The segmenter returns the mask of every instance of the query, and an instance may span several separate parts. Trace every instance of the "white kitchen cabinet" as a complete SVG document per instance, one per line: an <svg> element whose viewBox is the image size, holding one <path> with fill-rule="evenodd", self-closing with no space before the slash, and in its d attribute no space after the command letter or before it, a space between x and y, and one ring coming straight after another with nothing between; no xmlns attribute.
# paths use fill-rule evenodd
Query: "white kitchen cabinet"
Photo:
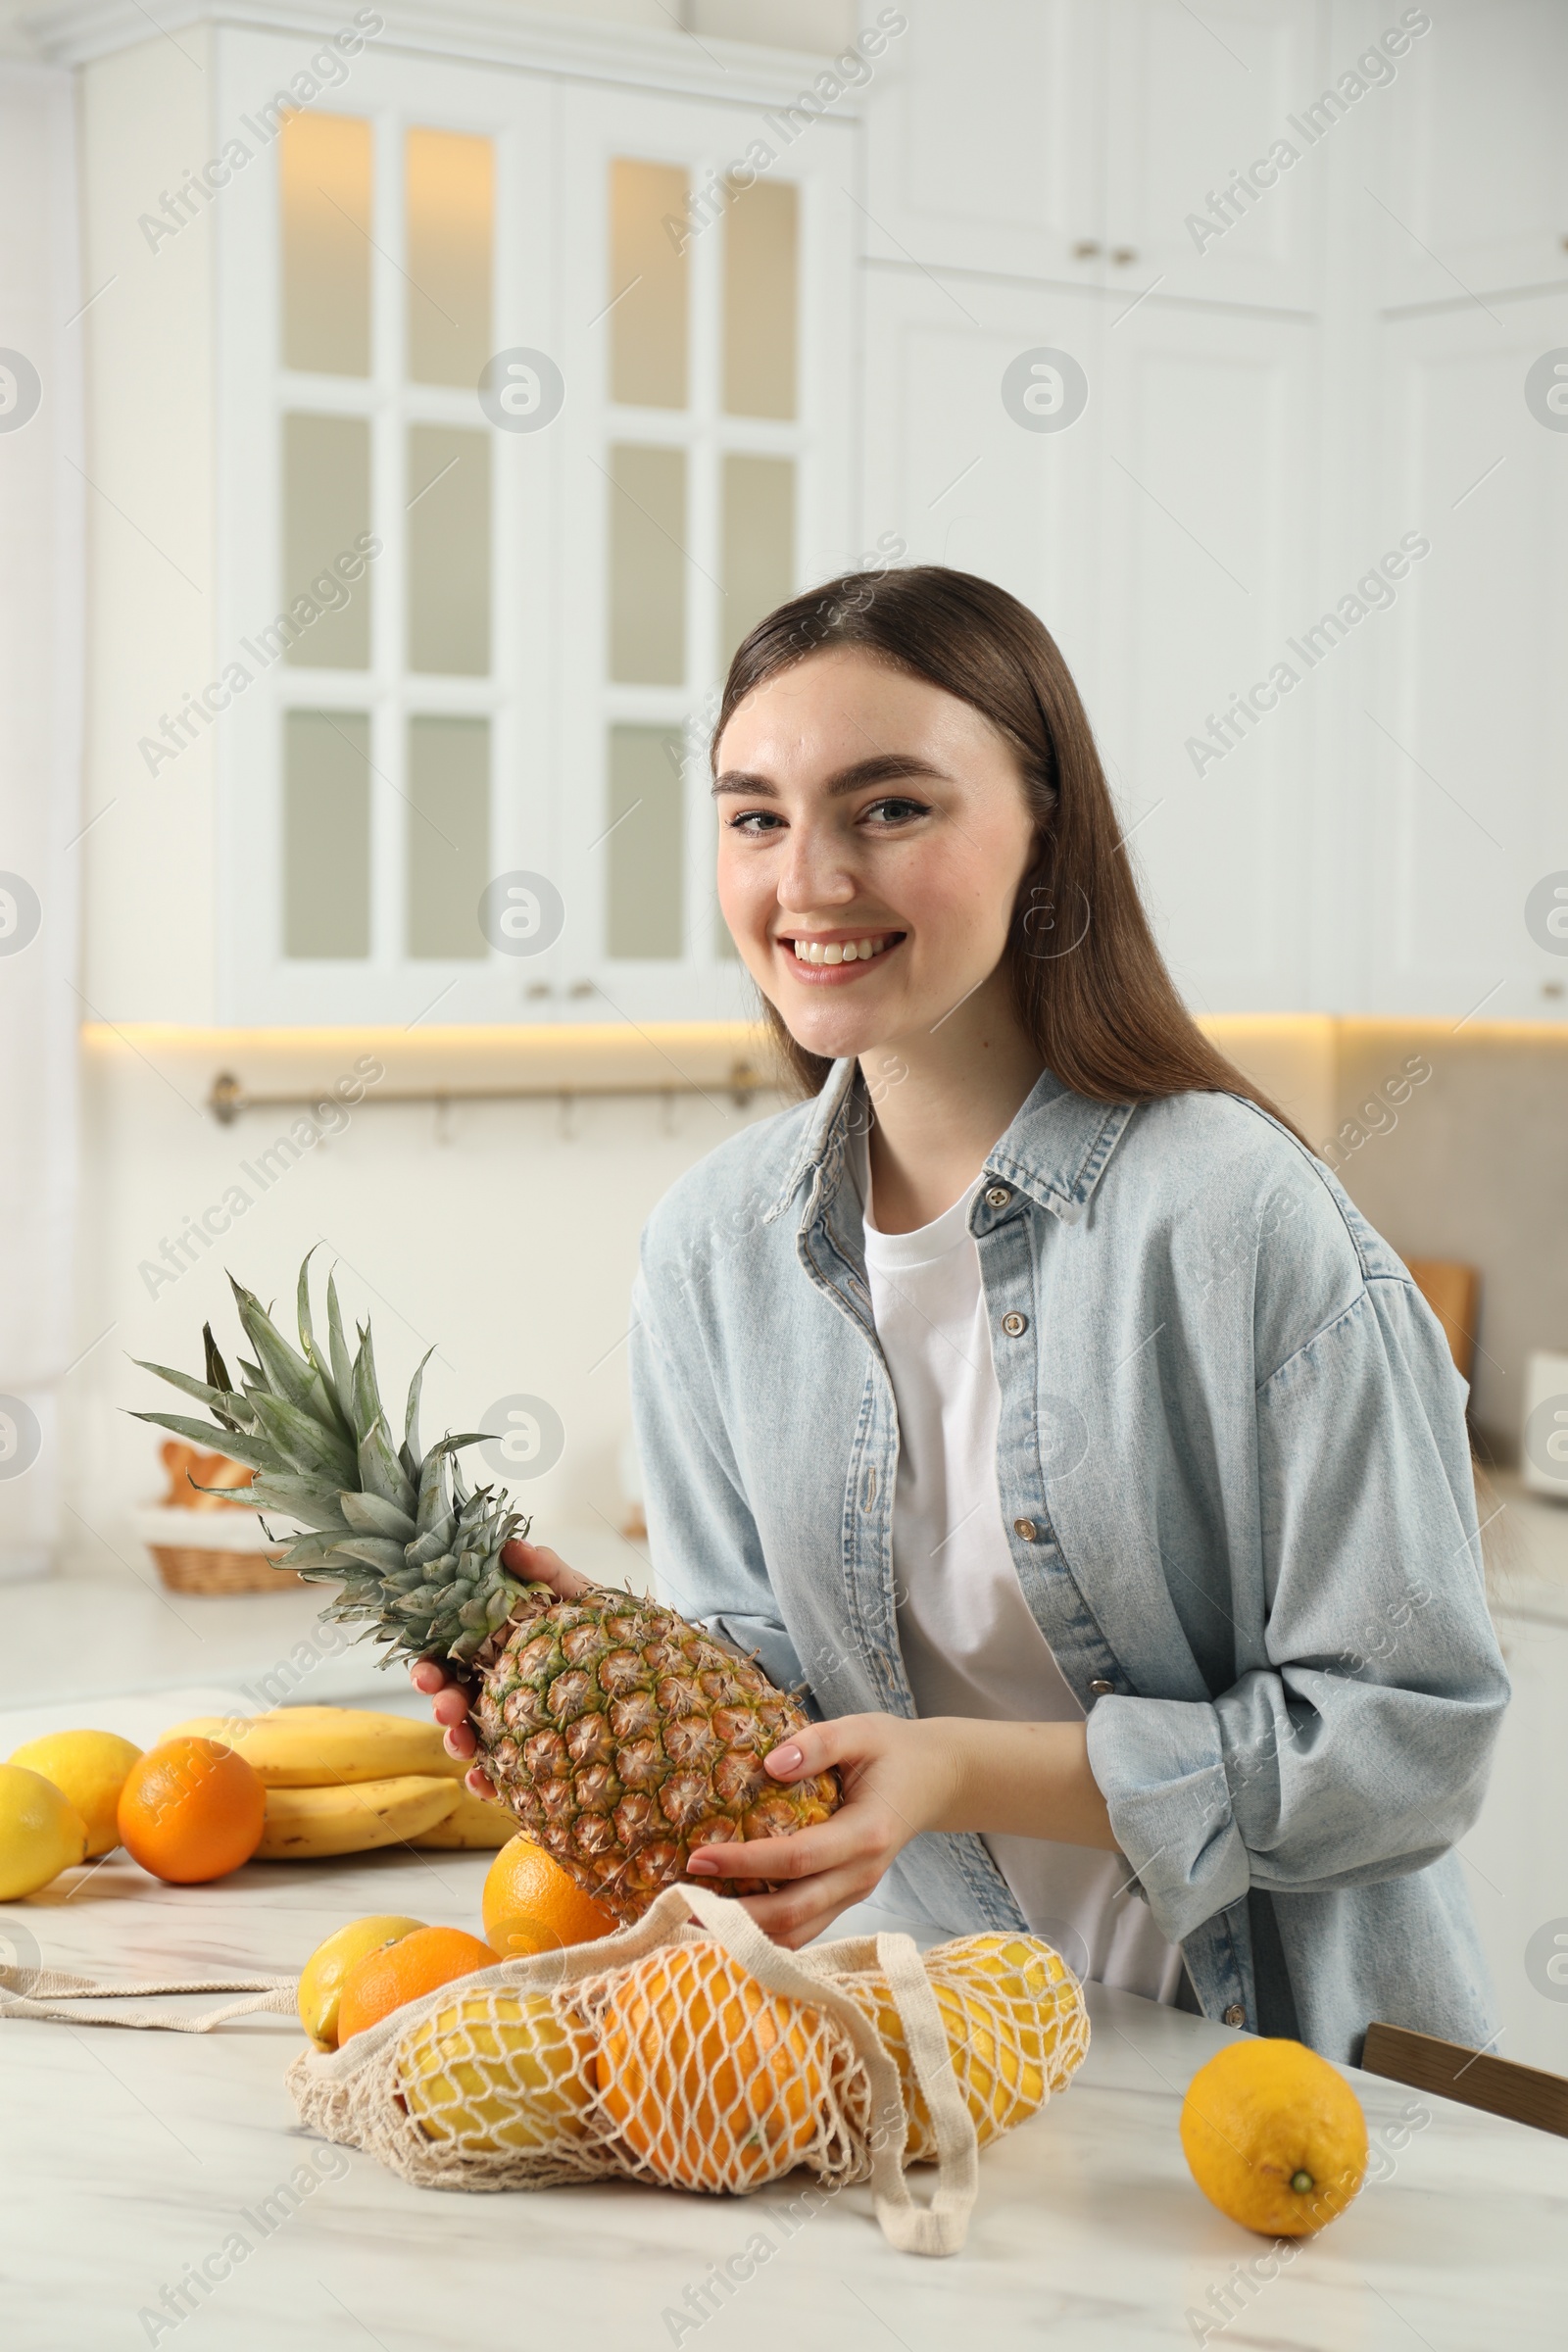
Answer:
<svg viewBox="0 0 1568 2352"><path fill-rule="evenodd" d="M906 0L907 28L889 47L866 93L866 252L874 259L1092 283L1099 278L1103 248L1102 143L1103 47L1097 9L1083 0Z"/></svg>
<svg viewBox="0 0 1568 2352"><path fill-rule="evenodd" d="M1375 258L1379 300L1387 306L1447 301L1465 293L1561 285L1568 277L1568 142L1564 134L1564 94L1568 79L1568 12L1558 0L1446 0L1431 11L1433 26L1402 63L1398 105L1379 112L1387 133L1384 154L1372 172L1364 221Z"/></svg>
<svg viewBox="0 0 1568 2352"><path fill-rule="evenodd" d="M1324 9L1314 0L1231 0L1195 11L1182 0L1113 0L1097 11L1106 53L1103 71L1104 237L1107 282L1130 297L1152 285L1167 297L1309 311L1320 301L1322 212L1319 172L1298 111L1318 96L1328 56Z"/></svg>
<svg viewBox="0 0 1568 2352"><path fill-rule="evenodd" d="M1544 351L1568 346L1568 294L1538 301L1456 304L1389 319L1380 336L1381 423L1367 558L1412 531L1430 540L1431 552L1399 586L1397 604L1358 625L1362 656L1348 736L1360 790L1370 897L1357 931L1363 961L1351 981L1365 1009L1489 1019L1561 1017L1565 963L1527 924L1527 902L1538 881L1568 866L1561 759L1568 718L1568 584L1562 555L1568 543L1568 437L1544 425L1525 404L1525 374Z"/></svg>
<svg viewBox="0 0 1568 2352"><path fill-rule="evenodd" d="M1090 676L1098 596L1095 487L1101 433L1097 405L1103 308L1090 293L996 285L971 278L872 270L866 289L865 499L861 534L868 548L886 531L906 542L908 563L946 564L993 579L1041 614L1082 681ZM1074 424L1057 433L1024 430L1004 406L1003 377L1020 356L1042 348L1066 351L1090 377L1090 406Z"/></svg>
<svg viewBox="0 0 1568 2352"><path fill-rule="evenodd" d="M1314 96L1324 10L1319 0L1227 0L1197 13L1178 0L972 0L960 9L942 0L908 0L908 25L867 94L868 162L867 251L874 260L987 271L1099 288L1120 306L1152 286L1195 299L1301 309L1315 300L1317 227L1310 170L1268 164L1289 109ZM1257 184L1227 201L1224 190L1262 158ZM1212 236L1188 226L1195 213L1215 222Z"/></svg>
<svg viewBox="0 0 1568 2352"><path fill-rule="evenodd" d="M1094 717L1160 940L1182 993L1200 1012L1296 1010L1308 1004L1309 843L1323 812L1312 791L1317 712L1310 677L1288 644L1316 565L1314 499L1300 453L1314 446L1318 330L1295 318L1151 301L1105 331L1102 360L1099 574Z"/></svg>
<svg viewBox="0 0 1568 2352"><path fill-rule="evenodd" d="M1088 706L1157 926L1181 986L1200 1010L1292 1009L1305 1002L1308 911L1300 884L1311 813L1311 694L1279 697L1266 681L1303 604L1298 582L1313 575L1313 499L1297 452L1312 447L1317 335L1306 321L1152 301L1120 318L1091 293L992 286L974 279L877 270L867 295L867 538L896 530L915 561L946 562L996 580L1032 606L1054 634ZM1089 377L1088 407L1062 431L1026 429L1004 405L1004 371L1033 349L1065 351ZM1273 710L1230 722L1231 746L1211 727L1240 696L1260 685Z"/></svg>
<svg viewBox="0 0 1568 2352"><path fill-rule="evenodd" d="M1461 1844L1466 1876L1494 1984L1502 2033L1496 2046L1500 2056L1568 2075L1568 1843L1560 1819L1560 1793L1568 1781L1568 1507L1531 1496L1508 1475L1497 1482L1507 1511L1494 1532L1502 1536L1493 1567L1493 1610L1512 1688L1481 1814Z"/></svg>
<svg viewBox="0 0 1568 2352"><path fill-rule="evenodd" d="M747 1000L712 900L710 808L695 755L733 646L757 617L821 571L854 560L856 95L814 57L482 9L348 25L311 53L283 0L257 0L240 24L199 0L192 58L117 18L72 16L59 52L85 67L90 438L85 470L112 524L94 561L90 1009L100 1018L270 1026L735 1018Z"/></svg>

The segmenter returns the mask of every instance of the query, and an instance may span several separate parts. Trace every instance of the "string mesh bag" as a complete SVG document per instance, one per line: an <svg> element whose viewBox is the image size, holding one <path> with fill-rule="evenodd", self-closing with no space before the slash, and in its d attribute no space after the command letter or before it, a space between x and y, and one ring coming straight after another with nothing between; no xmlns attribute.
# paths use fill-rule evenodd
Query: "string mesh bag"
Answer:
<svg viewBox="0 0 1568 2352"><path fill-rule="evenodd" d="M866 2180L883 2233L901 2250L940 2256L961 2247L978 2185L979 2099L990 2138L1063 2086L1088 2043L1081 1995L1056 1955L1033 1937L974 1937L942 1948L943 1970L931 1975L908 1936L846 1939L792 1954L773 1944L740 1904L702 1886L667 1888L634 1926L590 1943L504 1962L406 2005L333 2053L302 2052L287 2076L302 2123L330 2140L362 2148L416 2185L485 2192L617 2176L697 2190L746 2194L803 2166L831 2187ZM906 2176L906 2159L937 2166L929 2200L917 2203ZM1042 2017L1031 2030L1017 2013L1037 1987ZM988 1943L1006 1947L1005 1966L969 1950Z"/></svg>
<svg viewBox="0 0 1568 2352"><path fill-rule="evenodd" d="M952 2067L981 2146L1022 2122L1067 2085L1089 2046L1089 2020L1078 1982L1057 1951L1040 1937L991 1933L957 1939L925 1952L923 1963L943 2025ZM929 2162L937 2156L936 2132L910 2056L901 2014L884 1977L875 1972L844 1974L840 1982L871 2019L900 2070L909 2121L906 2162Z"/></svg>

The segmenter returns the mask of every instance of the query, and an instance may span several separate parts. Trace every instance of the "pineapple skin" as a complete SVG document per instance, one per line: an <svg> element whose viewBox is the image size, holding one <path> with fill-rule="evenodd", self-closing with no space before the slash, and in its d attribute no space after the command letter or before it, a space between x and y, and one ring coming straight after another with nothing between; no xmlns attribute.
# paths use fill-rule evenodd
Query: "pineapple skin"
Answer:
<svg viewBox="0 0 1568 2352"><path fill-rule="evenodd" d="M663 1887L684 1877L688 1855L701 1845L785 1836L828 1819L842 1801L835 1772L786 1786L766 1773L764 1754L810 1720L799 1704L774 1687L754 1662L728 1650L660 1603L601 1588L563 1603L544 1587L527 1587L498 1655L484 1669L472 1714L481 1764L525 1832L623 1926L638 1919ZM760 1882L739 1876L703 1882L728 1894L757 1891Z"/></svg>

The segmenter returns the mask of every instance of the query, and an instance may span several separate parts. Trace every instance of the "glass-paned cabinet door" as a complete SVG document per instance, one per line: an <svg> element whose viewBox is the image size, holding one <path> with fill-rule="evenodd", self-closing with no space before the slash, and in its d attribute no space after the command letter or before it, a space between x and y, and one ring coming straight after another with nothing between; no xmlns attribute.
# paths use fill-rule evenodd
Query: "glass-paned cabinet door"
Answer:
<svg viewBox="0 0 1568 2352"><path fill-rule="evenodd" d="M509 347L548 348L557 338L551 254L552 103L536 78L365 48L339 84L303 109L258 103L257 91L287 91L300 64L291 41L237 29L218 39L220 102L251 122L261 151L218 207L222 648L251 673L220 740L225 1015L254 1022L449 1021L517 1017L517 961L498 954L485 928L486 894L497 875L554 865L554 456L546 437L497 432L478 394L487 363Z"/></svg>
<svg viewBox="0 0 1568 2352"><path fill-rule="evenodd" d="M708 738L729 658L755 622L803 584L856 559L849 464L853 346L849 271L856 236L849 196L851 125L693 102L573 90L564 101L563 365L572 394L560 421L575 524L564 549L564 763L573 786L563 802L563 890L573 914L564 985L587 990L597 1017L723 1017L748 1002L715 901Z"/></svg>
<svg viewBox="0 0 1568 2352"><path fill-rule="evenodd" d="M219 108L251 123L258 151L216 205L220 657L242 671L219 738L223 1017L269 1023L695 1018L740 1009L738 969L713 903L711 815L700 740L732 650L760 616L805 580L850 560L850 124L780 121L766 165L759 115L741 108L365 47L341 81L302 107L283 102L299 62L279 35L228 27L217 35Z"/></svg>

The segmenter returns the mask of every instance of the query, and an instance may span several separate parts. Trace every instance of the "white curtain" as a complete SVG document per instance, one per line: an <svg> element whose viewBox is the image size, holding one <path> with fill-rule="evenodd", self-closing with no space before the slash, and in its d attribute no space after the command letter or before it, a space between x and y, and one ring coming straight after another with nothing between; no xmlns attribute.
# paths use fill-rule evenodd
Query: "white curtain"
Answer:
<svg viewBox="0 0 1568 2352"><path fill-rule="evenodd" d="M75 1212L78 899L79 895L83 574L81 388L84 318L79 281L73 84L69 74L0 61L0 1580L47 1572L58 1542L62 1404L74 1351L71 1281Z"/></svg>

